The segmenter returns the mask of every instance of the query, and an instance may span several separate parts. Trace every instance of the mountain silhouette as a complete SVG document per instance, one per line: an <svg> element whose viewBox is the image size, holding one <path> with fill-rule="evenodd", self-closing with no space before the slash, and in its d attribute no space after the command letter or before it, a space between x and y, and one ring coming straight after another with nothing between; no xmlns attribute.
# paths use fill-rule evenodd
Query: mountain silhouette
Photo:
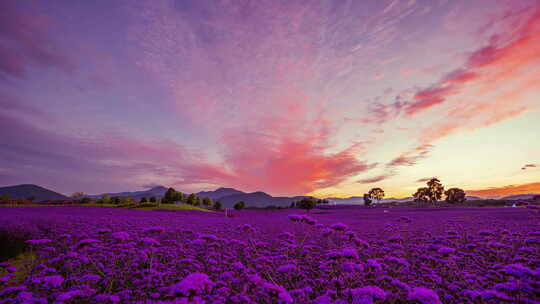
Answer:
<svg viewBox="0 0 540 304"><path fill-rule="evenodd" d="M0 187L0 195L4 195L6 194L10 196L10 199L17 199L19 198L24 199L28 198L32 196L35 197L35 201L60 200L70 200L70 198L64 195L42 187L37 185L31 184L22 184L20 185L10 186L4 187Z"/></svg>

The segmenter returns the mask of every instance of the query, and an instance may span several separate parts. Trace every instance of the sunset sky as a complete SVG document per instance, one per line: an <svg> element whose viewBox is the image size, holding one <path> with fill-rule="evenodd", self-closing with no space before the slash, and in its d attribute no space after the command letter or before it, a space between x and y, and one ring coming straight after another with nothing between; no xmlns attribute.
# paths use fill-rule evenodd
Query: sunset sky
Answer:
<svg viewBox="0 0 540 304"><path fill-rule="evenodd" d="M488 196L540 192L540 0L357 0L326 1L264 0L46 1L2 0L0 4L0 186L33 183L67 194L80 190L90 194L143 189L155 185L172 186L181 191L192 192L224 186L246 191L263 191L276 195L312 194L320 197L361 195L373 187L383 187L388 198L410 196L427 178L437 176L446 187L461 187L472 195Z"/></svg>

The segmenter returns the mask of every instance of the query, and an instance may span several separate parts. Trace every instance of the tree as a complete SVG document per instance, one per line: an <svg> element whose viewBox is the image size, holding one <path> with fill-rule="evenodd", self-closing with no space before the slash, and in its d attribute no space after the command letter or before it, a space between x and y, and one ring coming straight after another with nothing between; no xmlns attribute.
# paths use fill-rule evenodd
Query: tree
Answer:
<svg viewBox="0 0 540 304"><path fill-rule="evenodd" d="M300 208L305 209L309 212L311 209L315 208L316 204L316 200L311 198L303 198L303 199L296 203L296 206Z"/></svg>
<svg viewBox="0 0 540 304"><path fill-rule="evenodd" d="M464 191L462 189L458 188L451 188L447 190L444 193L446 197L446 202L453 204L457 204L464 203L466 200L466 195Z"/></svg>
<svg viewBox="0 0 540 304"><path fill-rule="evenodd" d="M72 198L76 200L80 200L81 199L86 195L82 192L76 192L72 194L71 197Z"/></svg>
<svg viewBox="0 0 540 304"><path fill-rule="evenodd" d="M245 202L241 201L238 202L233 206L235 210L240 210L244 208L245 208Z"/></svg>
<svg viewBox="0 0 540 304"><path fill-rule="evenodd" d="M120 204L121 202L120 197L112 197L111 200L112 203L115 204Z"/></svg>
<svg viewBox="0 0 540 304"><path fill-rule="evenodd" d="M209 207L212 206L212 199L207 197L204 197L202 200L202 204L205 206Z"/></svg>
<svg viewBox="0 0 540 304"><path fill-rule="evenodd" d="M222 209L222 205L220 201L216 201L215 203L214 201L214 206L213 206L215 210L220 210Z"/></svg>
<svg viewBox="0 0 540 304"><path fill-rule="evenodd" d="M371 196L367 193L363 195L364 203L365 206L370 206L372 203Z"/></svg>
<svg viewBox="0 0 540 304"><path fill-rule="evenodd" d="M158 202L157 201L157 198L155 196L151 196L153 197L150 197L149 202L154 203Z"/></svg>
<svg viewBox="0 0 540 304"><path fill-rule="evenodd" d="M384 191L380 188L372 188L368 193L368 196L369 194L370 198L375 199L379 202L385 195Z"/></svg>
<svg viewBox="0 0 540 304"><path fill-rule="evenodd" d="M193 193L191 193L187 198L186 203L191 205L195 205L196 204L197 196Z"/></svg>
<svg viewBox="0 0 540 304"><path fill-rule="evenodd" d="M317 204L329 204L329 201L325 199L319 199L318 201L317 199Z"/></svg>
<svg viewBox="0 0 540 304"><path fill-rule="evenodd" d="M185 194L181 192L175 192L172 196L172 201L174 202L178 202L185 201Z"/></svg>
<svg viewBox="0 0 540 304"><path fill-rule="evenodd" d="M417 189L416 193L413 194L414 200L416 202L422 203L426 203L430 201L429 188L425 187L422 187Z"/></svg>
<svg viewBox="0 0 540 304"><path fill-rule="evenodd" d="M195 194L195 197L193 205L196 206L200 206L201 204L201 199L197 196Z"/></svg>
<svg viewBox="0 0 540 304"><path fill-rule="evenodd" d="M80 201L81 204L86 204L91 203L91 199L90 198L85 196L86 197L81 198Z"/></svg>
<svg viewBox="0 0 540 304"><path fill-rule="evenodd" d="M0 196L0 201L9 201L11 197L10 196L9 194L3 194L1 195Z"/></svg>
<svg viewBox="0 0 540 304"><path fill-rule="evenodd" d="M35 200L37 198L34 196L29 196L27 199L27 201L31 202Z"/></svg>
<svg viewBox="0 0 540 304"><path fill-rule="evenodd" d="M440 200L441 200L442 196L444 192L444 188L440 181L436 178L432 178L431 180L427 182L428 187L429 191L429 196L428 194L431 203L434 203Z"/></svg>
<svg viewBox="0 0 540 304"><path fill-rule="evenodd" d="M102 204L109 204L111 203L111 199L110 196L106 195L103 195L97 202L97 203Z"/></svg>
<svg viewBox="0 0 540 304"><path fill-rule="evenodd" d="M162 203L166 204L168 203L172 203L175 201L176 197L176 191L174 188L170 187L166 192L163 198L162 199Z"/></svg>
<svg viewBox="0 0 540 304"><path fill-rule="evenodd" d="M140 203L147 203L148 201L146 197L142 197L140 200Z"/></svg>
<svg viewBox="0 0 540 304"><path fill-rule="evenodd" d="M126 205L134 203L134 199L130 197L121 197L120 200L120 204L122 205Z"/></svg>

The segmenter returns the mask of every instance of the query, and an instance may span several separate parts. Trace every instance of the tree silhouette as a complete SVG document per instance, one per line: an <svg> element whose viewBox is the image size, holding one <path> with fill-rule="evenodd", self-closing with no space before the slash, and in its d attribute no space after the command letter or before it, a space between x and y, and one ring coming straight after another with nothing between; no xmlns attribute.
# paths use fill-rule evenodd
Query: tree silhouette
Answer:
<svg viewBox="0 0 540 304"><path fill-rule="evenodd" d="M372 203L371 197L370 195L366 193L366 194L363 195L364 203L365 206L370 206Z"/></svg>
<svg viewBox="0 0 540 304"><path fill-rule="evenodd" d="M191 193L187 198L186 203L191 205L195 205L197 200L197 196L193 193Z"/></svg>
<svg viewBox="0 0 540 304"><path fill-rule="evenodd" d="M157 198L155 196L151 196L153 197L150 197L149 202L153 203L157 202Z"/></svg>
<svg viewBox="0 0 540 304"><path fill-rule="evenodd" d="M202 200L202 204L205 206L212 206L212 199L207 197L204 197Z"/></svg>
<svg viewBox="0 0 540 304"><path fill-rule="evenodd" d="M316 204L316 200L315 200L311 198L303 198L303 199L296 203L296 206L300 208L305 209L309 212L311 209L315 208Z"/></svg>
<svg viewBox="0 0 540 304"><path fill-rule="evenodd" d="M416 202L422 203L426 203L430 201L430 199L429 188L425 187L422 187L417 189L416 193L413 194L414 200Z"/></svg>
<svg viewBox="0 0 540 304"><path fill-rule="evenodd" d="M428 188L429 190L428 195L431 203L434 203L441 199L444 192L444 188L441 183L437 178L433 178L427 182Z"/></svg>
<svg viewBox="0 0 540 304"><path fill-rule="evenodd" d="M216 201L213 206L215 210L220 210L222 209L222 205L220 201Z"/></svg>
<svg viewBox="0 0 540 304"><path fill-rule="evenodd" d="M148 202L147 198L146 197L142 197L140 200L140 203L144 203Z"/></svg>
<svg viewBox="0 0 540 304"><path fill-rule="evenodd" d="M100 200L101 203L105 204L109 204L111 203L111 199L109 195L103 195Z"/></svg>
<svg viewBox="0 0 540 304"><path fill-rule="evenodd" d="M163 198L162 199L162 203L166 204L169 203L173 203L176 199L176 191L174 188L170 187L166 192Z"/></svg>
<svg viewBox="0 0 540 304"><path fill-rule="evenodd" d="M448 203L455 204L464 203L466 200L466 195L464 191L462 189L458 188L451 188L447 190L443 193L446 195L446 200Z"/></svg>
<svg viewBox="0 0 540 304"><path fill-rule="evenodd" d="M172 197L172 199L174 202L185 201L185 194L181 192L175 191L175 192Z"/></svg>
<svg viewBox="0 0 540 304"><path fill-rule="evenodd" d="M240 210L244 208L245 208L245 202L241 201L238 202L233 206L235 210Z"/></svg>
<svg viewBox="0 0 540 304"><path fill-rule="evenodd" d="M375 199L379 202L384 196L385 195L384 191L380 188L372 188L368 193L369 197L373 199Z"/></svg>
<svg viewBox="0 0 540 304"><path fill-rule="evenodd" d="M76 192L72 194L71 197L72 198L78 200L82 199L85 195L83 192Z"/></svg>

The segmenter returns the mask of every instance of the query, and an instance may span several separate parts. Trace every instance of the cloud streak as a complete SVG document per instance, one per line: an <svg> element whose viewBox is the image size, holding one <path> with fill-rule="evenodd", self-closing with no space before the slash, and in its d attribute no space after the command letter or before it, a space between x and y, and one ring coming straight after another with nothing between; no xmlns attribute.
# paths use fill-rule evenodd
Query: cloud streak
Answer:
<svg viewBox="0 0 540 304"><path fill-rule="evenodd" d="M521 184L515 185L510 185L499 187L494 187L485 189L473 190L466 190L467 195L470 195L484 197L498 196L499 197L517 194L523 194L540 193L540 182L534 182L532 183Z"/></svg>
<svg viewBox="0 0 540 304"><path fill-rule="evenodd" d="M521 169L521 170L525 170L529 168L536 168L539 166L536 164L525 164Z"/></svg>
<svg viewBox="0 0 540 304"><path fill-rule="evenodd" d="M8 79L13 78L26 78L29 74L29 69L34 68L57 68L63 71L69 72L74 69L74 65L67 57L60 53L57 47L47 31L53 26L53 21L45 15L39 14L30 9L21 9L17 7L18 2L9 0L0 2L0 78Z"/></svg>

